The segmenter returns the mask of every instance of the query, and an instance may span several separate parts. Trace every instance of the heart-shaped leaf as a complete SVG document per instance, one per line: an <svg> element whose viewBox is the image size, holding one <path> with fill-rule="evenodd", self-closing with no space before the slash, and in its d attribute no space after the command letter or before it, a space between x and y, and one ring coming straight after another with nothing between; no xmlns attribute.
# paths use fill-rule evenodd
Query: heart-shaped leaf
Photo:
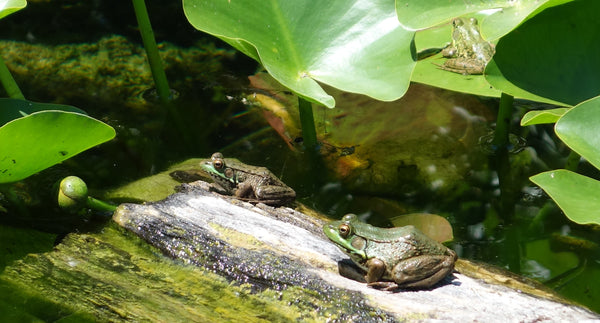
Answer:
<svg viewBox="0 0 600 323"><path fill-rule="evenodd" d="M380 100L391 101L402 97L407 90L414 65L415 51L413 41L414 33L401 27L397 19L393 1L383 0L336 0L324 1L302 0L278 0L257 2L253 0L218 1L210 0L183 0L184 12L190 23L196 28L225 40L241 51L260 62L271 75L282 84L301 96L329 107L335 106L334 99L323 90L317 81L346 91L364 94Z"/></svg>

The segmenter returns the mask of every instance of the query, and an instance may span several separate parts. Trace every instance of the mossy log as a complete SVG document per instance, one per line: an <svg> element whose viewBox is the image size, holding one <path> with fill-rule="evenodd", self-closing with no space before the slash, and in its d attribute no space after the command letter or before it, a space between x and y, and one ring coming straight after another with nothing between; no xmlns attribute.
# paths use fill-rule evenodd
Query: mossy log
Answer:
<svg viewBox="0 0 600 323"><path fill-rule="evenodd" d="M353 321L357 322L417 320L471 321L574 321L600 319L597 315L584 308L539 296L531 296L532 291L490 283L455 272L431 290L386 292L367 287L364 283L341 276L337 267L349 258L325 238L321 230L324 219L307 215L288 207L275 208L260 204L255 205L208 191L204 182L183 185L181 191L162 201L145 204L122 204L112 218L121 227L112 224L99 233L70 234L51 252L30 255L8 266L0 276L0 284L15 293L0 296L0 309L10 309L16 319L52 321L61 319L78 321L248 321ZM508 276L505 281L515 281Z"/></svg>

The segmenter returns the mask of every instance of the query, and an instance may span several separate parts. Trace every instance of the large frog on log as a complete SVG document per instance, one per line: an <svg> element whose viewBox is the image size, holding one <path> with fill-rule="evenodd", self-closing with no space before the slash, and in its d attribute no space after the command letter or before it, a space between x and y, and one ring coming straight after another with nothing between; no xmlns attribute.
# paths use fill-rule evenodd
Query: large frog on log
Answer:
<svg viewBox="0 0 600 323"><path fill-rule="evenodd" d="M353 262L366 272L365 279L369 286L385 290L404 289L426 289L433 286L453 271L457 256L455 252L438 242L426 236L412 225L392 228L380 228L361 222L355 214L347 214L341 220L329 222L322 227L326 236L351 258Z"/></svg>

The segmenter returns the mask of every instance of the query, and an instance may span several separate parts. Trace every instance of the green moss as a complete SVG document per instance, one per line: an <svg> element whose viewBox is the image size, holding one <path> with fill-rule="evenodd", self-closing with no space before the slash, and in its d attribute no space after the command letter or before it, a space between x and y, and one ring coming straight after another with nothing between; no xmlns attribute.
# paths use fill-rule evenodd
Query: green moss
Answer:
<svg viewBox="0 0 600 323"><path fill-rule="evenodd" d="M130 233L114 226L109 226L101 234L70 235L53 251L42 254L30 255L8 267L0 277L0 307L9 309L8 314L47 321L61 320L88 319L103 321L149 320L154 321L233 321L242 318L248 322L282 322L294 320L311 321L322 321L323 317L337 318L340 304L352 304L352 296L346 293L321 293L302 286L289 286L281 290L265 289L261 291L249 284L233 284L225 278L208 270L174 261L159 255L157 251Z"/></svg>

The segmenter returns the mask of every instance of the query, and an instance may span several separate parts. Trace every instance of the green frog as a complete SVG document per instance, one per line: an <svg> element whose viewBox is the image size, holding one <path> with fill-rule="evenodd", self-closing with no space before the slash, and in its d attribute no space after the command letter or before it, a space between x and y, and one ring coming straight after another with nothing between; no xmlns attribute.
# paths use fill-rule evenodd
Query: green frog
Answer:
<svg viewBox="0 0 600 323"><path fill-rule="evenodd" d="M247 165L236 159L230 158L225 159L219 151L212 155L210 160L202 161L201 168L208 173L214 181L213 185L213 189L222 194L232 195L240 199L255 202L261 202L270 205L277 206L284 205L293 201L296 195L294 190L286 185L265 167Z"/></svg>
<svg viewBox="0 0 600 323"><path fill-rule="evenodd" d="M369 286L386 290L392 290L400 288L409 289L426 289L433 286L453 271L457 256L455 252L438 242L430 238L411 225L407 226L390 228L380 228L361 222L355 214L347 214L340 220L331 222L323 226L323 230L326 236L351 258L353 262L366 272L365 279Z"/></svg>
<svg viewBox="0 0 600 323"><path fill-rule="evenodd" d="M442 55L448 58L441 67L442 69L461 74L482 74L487 64L491 59L495 52L494 46L482 38L478 24L477 18L457 18L453 20L452 44L442 50Z"/></svg>

